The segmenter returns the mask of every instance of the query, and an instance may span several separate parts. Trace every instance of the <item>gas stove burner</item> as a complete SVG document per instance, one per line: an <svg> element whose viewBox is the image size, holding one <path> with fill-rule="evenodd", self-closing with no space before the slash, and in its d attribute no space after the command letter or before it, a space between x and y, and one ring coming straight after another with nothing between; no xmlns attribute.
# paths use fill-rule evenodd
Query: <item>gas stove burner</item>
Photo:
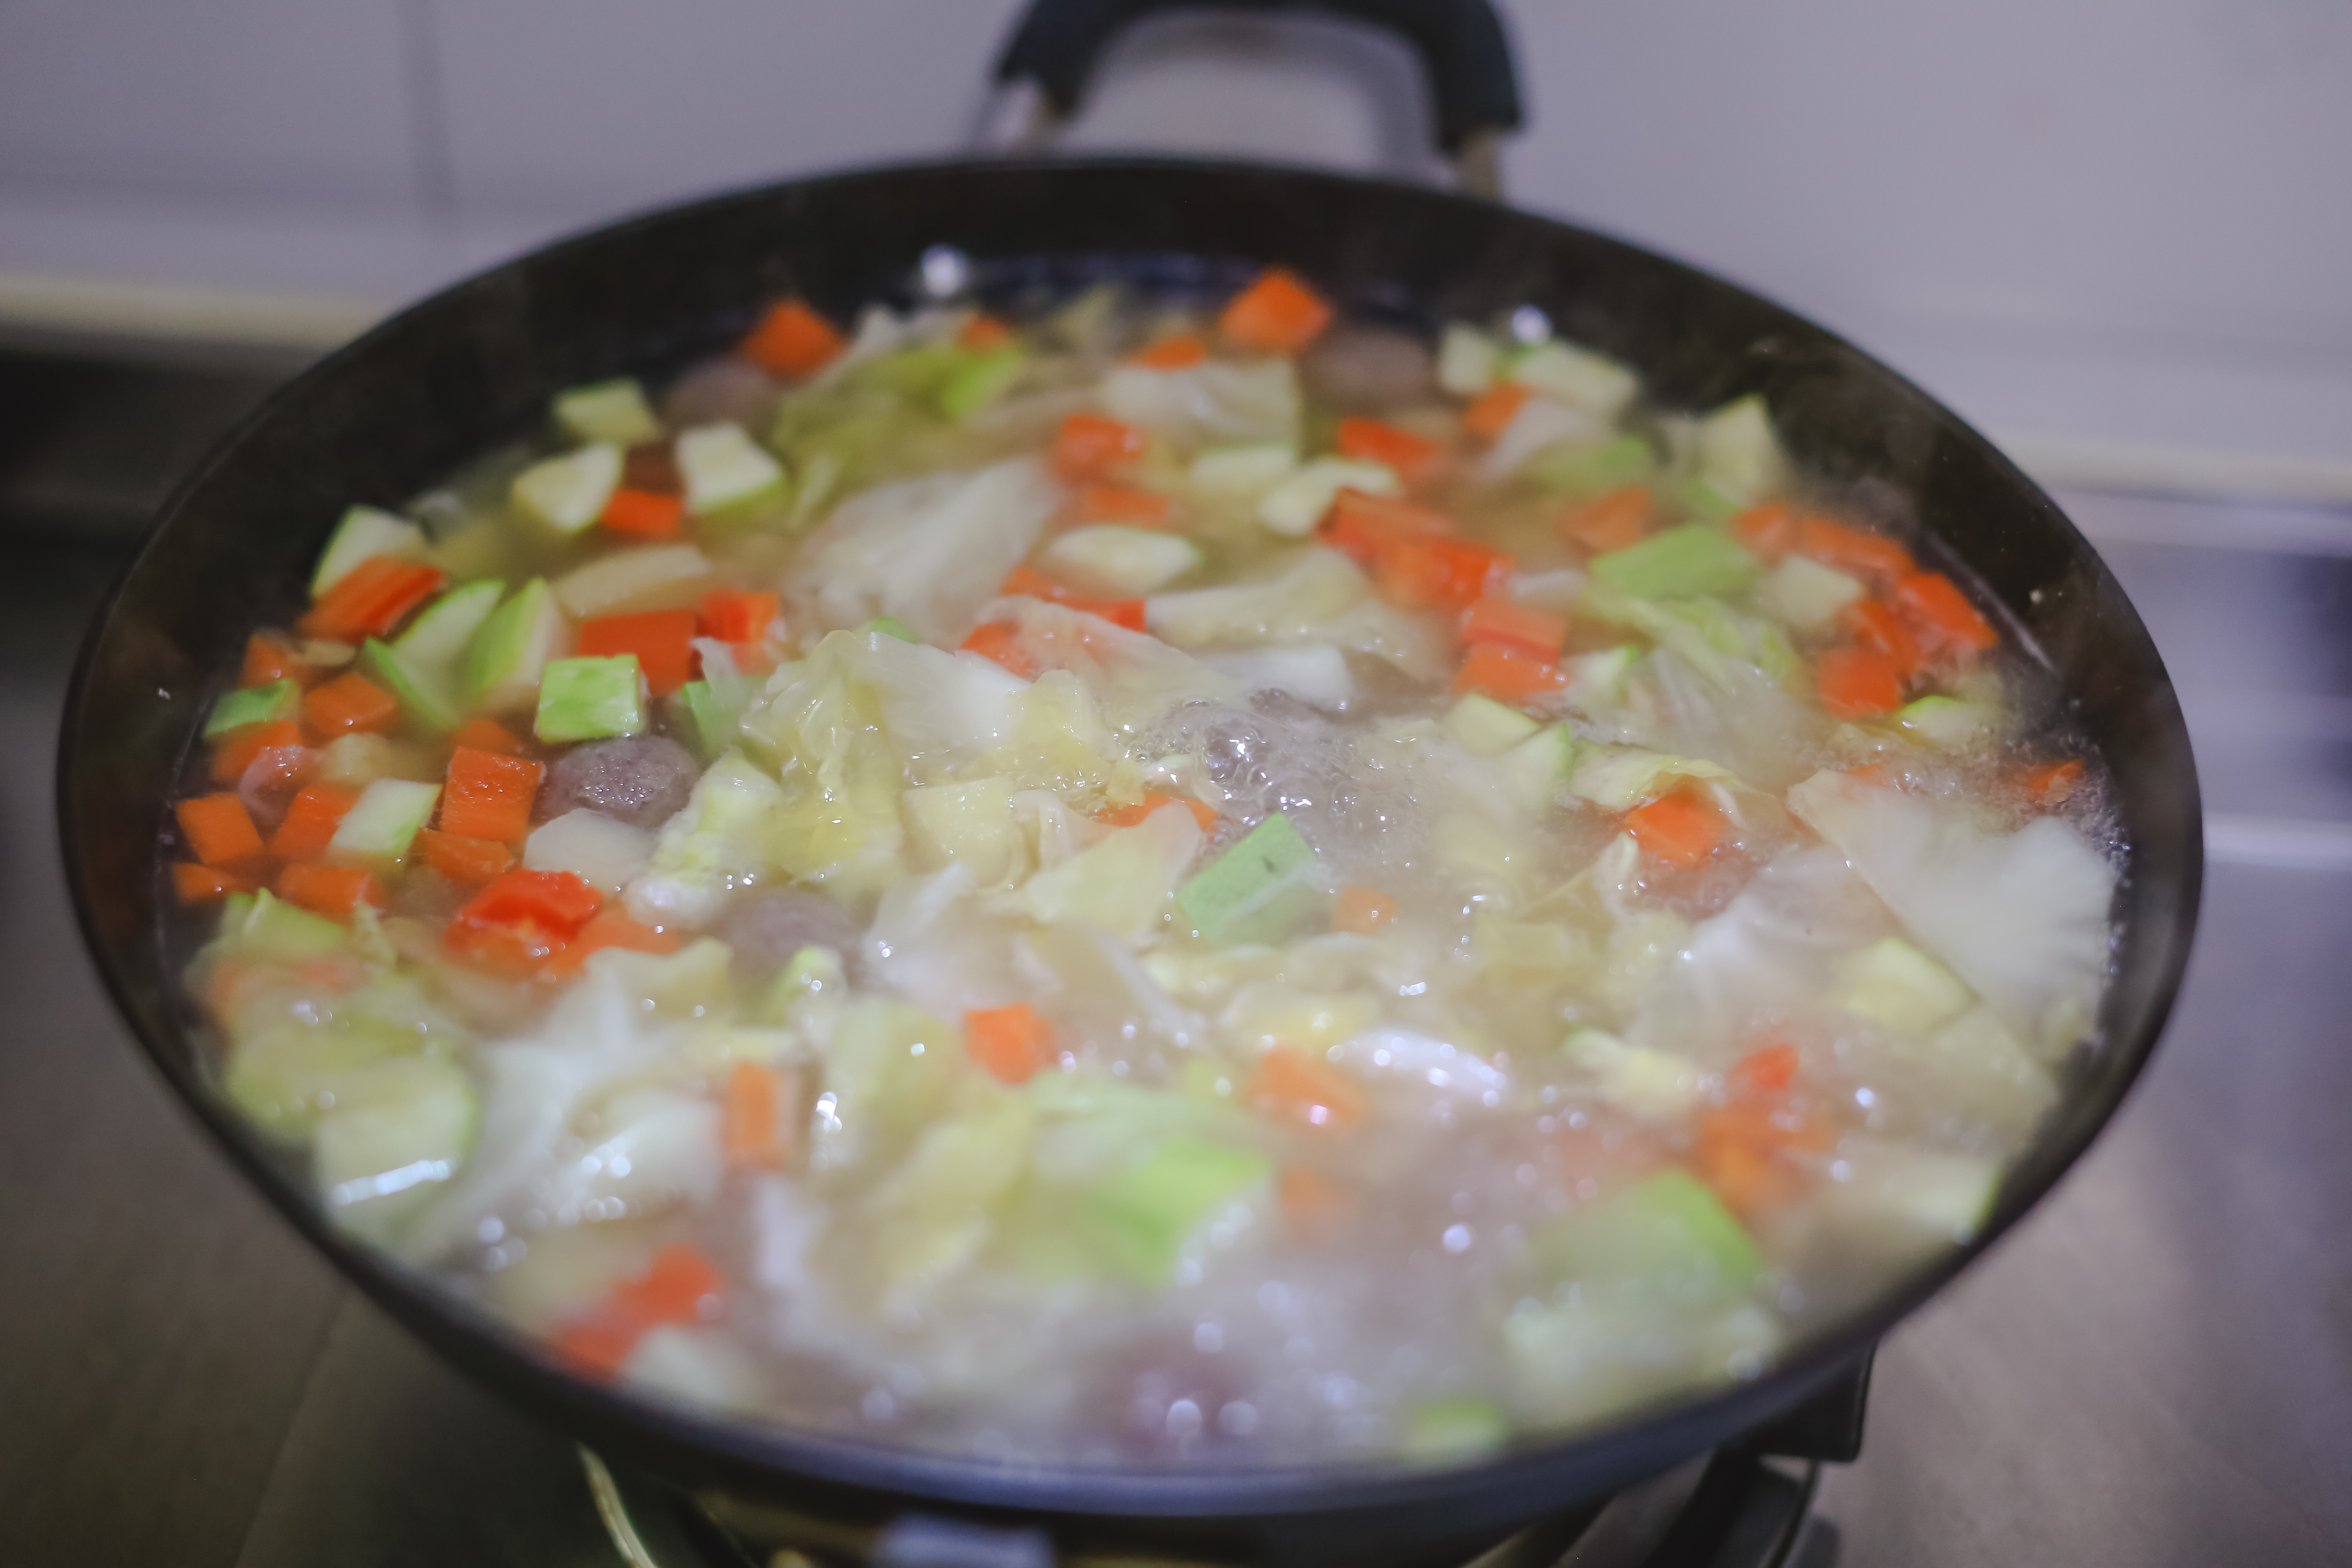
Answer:
<svg viewBox="0 0 2352 1568"><path fill-rule="evenodd" d="M626 1468L614 1468L583 1447L581 1455L596 1506L616 1548L630 1568L1110 1568L1113 1559L1082 1552L1060 1555L1044 1532L1000 1528L941 1516L906 1516L880 1529L695 1497ZM1465 1560L1460 1568L1780 1568L1795 1561L1818 1477L1820 1462L1774 1459L1743 1448L1709 1454L1622 1492L1601 1505L1579 1507L1531 1524ZM1115 1559L1121 1568L1222 1568L1181 1552L1159 1561L1121 1551Z"/></svg>

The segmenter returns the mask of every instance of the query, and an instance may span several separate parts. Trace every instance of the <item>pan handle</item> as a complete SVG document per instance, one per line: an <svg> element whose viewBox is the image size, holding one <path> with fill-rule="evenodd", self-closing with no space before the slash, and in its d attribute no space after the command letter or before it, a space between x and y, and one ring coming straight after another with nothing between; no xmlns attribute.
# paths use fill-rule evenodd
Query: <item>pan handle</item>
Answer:
<svg viewBox="0 0 2352 1568"><path fill-rule="evenodd" d="M1168 11L1212 9L1261 12L1318 11L1357 19L1397 32L1420 57L1429 82L1438 148L1452 161L1463 188L1486 197L1499 196L1498 141L1522 125L1523 116L1512 52L1499 16L1490 0L1034 0L1000 54L994 71L999 94L979 140L986 150L1013 153L1034 149L1078 106L1102 50L1113 37L1139 20Z"/></svg>

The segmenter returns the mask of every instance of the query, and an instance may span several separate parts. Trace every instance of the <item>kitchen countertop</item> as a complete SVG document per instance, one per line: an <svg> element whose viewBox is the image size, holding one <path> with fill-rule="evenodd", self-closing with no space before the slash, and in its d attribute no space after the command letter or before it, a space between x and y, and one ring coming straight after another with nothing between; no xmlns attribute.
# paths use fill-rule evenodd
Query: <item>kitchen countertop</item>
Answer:
<svg viewBox="0 0 2352 1568"><path fill-rule="evenodd" d="M2215 847L2197 954L2165 1046L2112 1129L2035 1214L1882 1347L1862 1459L1827 1471L1801 1559L1809 1567L2313 1565L2352 1559L2352 1143L2342 1131L2352 1077L2341 1019L2352 983L2341 968L2352 903L2352 516L2084 494L2061 498L2097 539L2155 631L2191 713ZM11 485L0 449L0 530L17 545L0 595L0 988L14 1006L0 1070L0 1559L18 1564L614 1564L569 1444L462 1381L341 1282L215 1154L111 1015L70 923L55 842L51 778L55 731L75 647L143 502L89 505L70 517ZM223 418L257 388L215 394Z"/></svg>

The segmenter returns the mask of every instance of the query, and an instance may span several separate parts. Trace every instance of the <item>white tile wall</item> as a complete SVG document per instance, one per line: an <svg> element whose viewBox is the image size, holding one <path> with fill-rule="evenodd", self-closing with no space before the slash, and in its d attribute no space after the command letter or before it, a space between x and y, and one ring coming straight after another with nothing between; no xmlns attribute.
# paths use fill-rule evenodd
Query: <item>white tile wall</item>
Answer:
<svg viewBox="0 0 2352 1568"><path fill-rule="evenodd" d="M1507 0L1533 122L1506 163L1514 199L1649 242L1756 286L1862 339L1996 425L2160 447L2200 446L2352 459L2352 11L2338 0L1990 0L1966 6L1890 6L1878 0ZM419 291L537 237L660 201L751 180L953 148L968 132L1014 0L353 0L326 7L287 0L0 0L0 316L36 281L92 279L347 300L354 315ZM1425 174L1413 71L1400 49L1347 26L1226 20L1160 22L1118 50L1073 143L1234 152Z"/></svg>

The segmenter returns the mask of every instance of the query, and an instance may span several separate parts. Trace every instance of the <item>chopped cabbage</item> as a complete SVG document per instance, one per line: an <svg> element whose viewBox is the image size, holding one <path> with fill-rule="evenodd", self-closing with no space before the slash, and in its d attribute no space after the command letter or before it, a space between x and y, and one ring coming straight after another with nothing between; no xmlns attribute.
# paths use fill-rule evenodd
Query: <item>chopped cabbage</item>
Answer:
<svg viewBox="0 0 2352 1568"><path fill-rule="evenodd" d="M730 752L711 765L698 782L685 808L665 823L656 837L651 864L627 885L625 897L631 916L648 924L693 928L708 923L726 893L738 884L758 879L772 862L770 839L775 819L786 802L783 788L739 752Z"/></svg>
<svg viewBox="0 0 2352 1568"><path fill-rule="evenodd" d="M795 600L831 627L860 626L881 615L895 617L915 627L928 641L954 646L970 632L979 607L992 597L1004 575L1025 558L1063 497L1062 488L1037 458L1017 457L971 473L942 474L877 487L845 500L804 543L788 587Z"/></svg>
<svg viewBox="0 0 2352 1568"><path fill-rule="evenodd" d="M1168 900L1200 851L1204 837L1191 811L1179 803L1159 807L1133 827L1115 831L1071 859L1032 877L1019 891L1024 909L1042 924L1084 920L1139 946L1159 931Z"/></svg>
<svg viewBox="0 0 2352 1568"><path fill-rule="evenodd" d="M1241 363L1209 362L1182 369L1159 370L1128 364L1111 372L1100 385L1103 406L1112 416L1189 446L1211 442L1276 442L1297 445L1301 404L1296 374L1288 359L1272 358Z"/></svg>

